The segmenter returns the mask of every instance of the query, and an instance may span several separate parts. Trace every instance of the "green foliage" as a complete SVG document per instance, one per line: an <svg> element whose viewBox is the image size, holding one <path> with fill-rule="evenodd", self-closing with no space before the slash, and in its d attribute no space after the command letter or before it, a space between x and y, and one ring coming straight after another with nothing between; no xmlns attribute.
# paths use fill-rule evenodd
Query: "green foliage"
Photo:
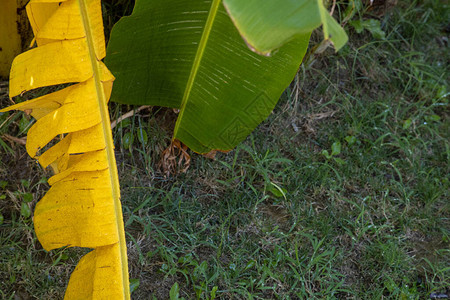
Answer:
<svg viewBox="0 0 450 300"><path fill-rule="evenodd" d="M170 0L166 1L138 1L131 16L125 17L114 26L108 46L106 63L116 77L111 100L121 103L155 105L180 109L173 137L181 141L196 152L206 153L212 150L231 150L270 114L283 91L295 75L306 51L311 31L323 23L325 37L331 39L339 50L348 39L344 31L325 9L320 1L305 1L294 4L290 1L273 1L263 6L257 1L226 1L222 4L220 0L204 1ZM126 149L133 141L133 134L126 136ZM262 56L250 51L245 42L254 50L267 56ZM147 139L140 134L142 142ZM298 11L293 16L291 11Z"/></svg>
<svg viewBox="0 0 450 300"><path fill-rule="evenodd" d="M381 25L379 20L371 19L367 19L369 20L358 20L350 21L350 25L352 25L353 26L357 33L360 33L364 31L362 30L368 30L372 35L375 39L385 39L385 32L381 29Z"/></svg>
<svg viewBox="0 0 450 300"><path fill-rule="evenodd" d="M170 298L170 300L181 300L185 298L181 297L180 299L179 294L180 289L178 283L174 283L174 284L170 290L169 294Z"/></svg>
<svg viewBox="0 0 450 300"><path fill-rule="evenodd" d="M140 283L139 279L131 278L130 281L130 294L131 294L139 288Z"/></svg>
<svg viewBox="0 0 450 300"><path fill-rule="evenodd" d="M345 32L340 26L329 14L323 5L323 0L275 1L267 1L263 2L258 0L238 1L240 0L224 0L224 4L234 23L246 41L253 50L264 55L268 55L272 51L278 48L295 37L296 35L308 33L322 25L325 40L330 40L338 51L347 41L348 38Z"/></svg>

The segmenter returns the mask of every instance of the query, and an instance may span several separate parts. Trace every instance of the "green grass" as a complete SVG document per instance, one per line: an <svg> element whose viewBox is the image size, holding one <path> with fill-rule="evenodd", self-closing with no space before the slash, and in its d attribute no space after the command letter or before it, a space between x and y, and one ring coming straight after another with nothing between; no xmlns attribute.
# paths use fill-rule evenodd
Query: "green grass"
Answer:
<svg viewBox="0 0 450 300"><path fill-rule="evenodd" d="M127 238L131 278L140 280L132 299L174 299L183 297L188 299L427 299L434 294L450 294L449 141L448 102L450 53L443 37L449 11L447 3L442 1L399 1L398 7L379 18L386 36L385 40L374 39L367 30L357 35L349 25L350 42L340 53L334 54L331 49L313 58L308 66L303 66L298 76L284 94L274 113L242 144L228 154L218 154L215 161L193 154L193 162L187 173L165 178L158 167L161 152L169 143L175 115L171 110L152 108L122 122L114 130ZM23 147L3 139L0 167L0 212L4 219L0 227L0 299L61 299L71 271L85 250L70 249L45 252L36 239L27 207L32 208L46 190L45 177L51 176L26 157ZM21 138L30 121L27 116L17 113L0 115L0 137L6 133ZM113 119L131 108L112 104L111 114ZM368 10L362 18L377 18Z"/></svg>

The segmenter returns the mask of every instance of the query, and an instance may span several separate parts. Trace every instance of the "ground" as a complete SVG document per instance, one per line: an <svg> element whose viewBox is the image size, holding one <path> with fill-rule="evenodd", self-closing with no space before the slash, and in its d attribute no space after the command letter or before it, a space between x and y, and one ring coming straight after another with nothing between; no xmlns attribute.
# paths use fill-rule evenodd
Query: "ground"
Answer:
<svg viewBox="0 0 450 300"><path fill-rule="evenodd" d="M448 110L449 70L449 9L446 1L391 1L390 7L375 7L364 12L360 18L379 20L385 39L364 29L360 34L349 24L345 26L350 36L349 44L337 54L330 48L320 54L311 51L293 82L283 95L272 115L243 143L230 153L217 155L215 161L192 153L192 165L186 173L165 177L158 167L161 153L168 145L176 114L171 110L155 108L143 110L114 128L131 278L140 281L132 299L168 299L170 290L187 299L330 299L425 299L450 296L449 203L449 162L450 154ZM64 249L48 252L42 249L33 231L32 209L48 188L46 180L50 174L26 155L22 140L32 120L22 113L0 114L0 299L61 299L70 274L86 249ZM111 104L111 115L114 120L132 108ZM0 83L0 107L8 106L7 83ZM137 138L142 130L146 132L149 141ZM311 49L320 39L320 34L314 34Z"/></svg>

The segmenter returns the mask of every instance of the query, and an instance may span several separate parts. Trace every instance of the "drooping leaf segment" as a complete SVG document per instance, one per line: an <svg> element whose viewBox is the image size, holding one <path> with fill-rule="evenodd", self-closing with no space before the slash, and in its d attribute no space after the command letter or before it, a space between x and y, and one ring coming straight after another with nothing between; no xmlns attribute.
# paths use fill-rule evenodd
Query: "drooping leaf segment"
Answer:
<svg viewBox="0 0 450 300"><path fill-rule="evenodd" d="M72 275L64 299L129 299L129 290L126 246L120 199L120 193L107 104L111 91L114 78L101 60L105 55L105 47L100 0L31 0L26 8L38 47L15 57L10 75L10 98L39 87L70 83L74 84L59 91L9 107L0 112L17 109L29 112L38 120L28 131L26 148L30 156L36 158L43 167L51 166L56 174L48 180L51 188L37 204L34 214L34 223L36 234L44 249L49 250L65 246L93 248L93 250L82 258ZM58 142L51 147L46 146L56 137Z"/></svg>

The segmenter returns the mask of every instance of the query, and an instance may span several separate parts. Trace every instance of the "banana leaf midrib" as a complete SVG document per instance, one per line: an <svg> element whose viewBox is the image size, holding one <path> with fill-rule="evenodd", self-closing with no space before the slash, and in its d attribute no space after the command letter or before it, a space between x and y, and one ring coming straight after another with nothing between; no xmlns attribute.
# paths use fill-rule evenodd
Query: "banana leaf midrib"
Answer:
<svg viewBox="0 0 450 300"><path fill-rule="evenodd" d="M193 63L192 67L186 87L184 93L180 108L180 112L175 125L173 136L175 138L182 120L186 105L189 99L190 93L192 89L203 56L209 37L212 28L214 24L215 18L222 0L213 0L208 15L202 34L196 54Z"/></svg>
<svg viewBox="0 0 450 300"><path fill-rule="evenodd" d="M81 15L86 34L86 38L89 49L89 55L91 62L96 90L98 103L101 115L103 133L106 146L107 159L111 183L112 193L114 204L119 241L122 271L122 287L123 285L125 299L130 299L130 293L128 285L127 251L123 220L121 208L120 197L119 183L114 152L114 148L112 135L110 127L109 116L106 98L103 89L100 76L100 70L94 46L94 40L89 19L87 13L88 13L86 0L79 0Z"/></svg>

